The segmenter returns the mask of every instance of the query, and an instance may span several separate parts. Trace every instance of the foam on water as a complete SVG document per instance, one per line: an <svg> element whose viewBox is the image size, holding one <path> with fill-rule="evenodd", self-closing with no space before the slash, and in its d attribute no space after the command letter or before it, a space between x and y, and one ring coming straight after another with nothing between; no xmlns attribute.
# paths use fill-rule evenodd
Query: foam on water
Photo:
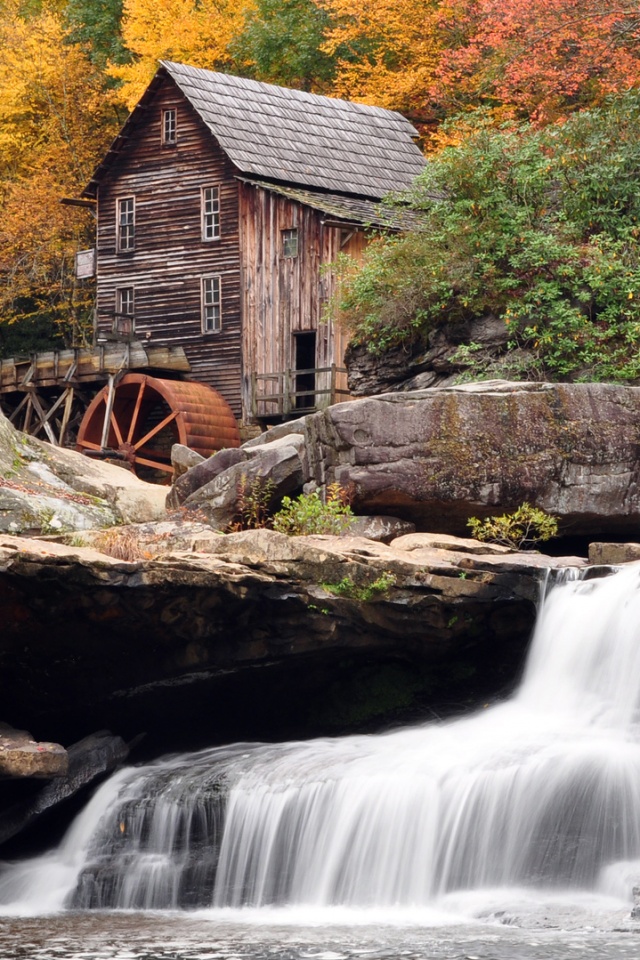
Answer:
<svg viewBox="0 0 640 960"><path fill-rule="evenodd" d="M97 793L53 854L0 869L0 903L4 912L44 912L69 906L141 909L214 909L221 919L229 911L265 918L275 910L338 922L341 916L428 921L446 923L462 914L477 916L494 899L556 897L569 890L574 902L581 897L627 902L640 870L640 567L634 566L607 579L567 583L552 590L541 611L522 685L511 701L457 721L426 725L388 734L271 745L242 744L178 756L118 772Z"/></svg>

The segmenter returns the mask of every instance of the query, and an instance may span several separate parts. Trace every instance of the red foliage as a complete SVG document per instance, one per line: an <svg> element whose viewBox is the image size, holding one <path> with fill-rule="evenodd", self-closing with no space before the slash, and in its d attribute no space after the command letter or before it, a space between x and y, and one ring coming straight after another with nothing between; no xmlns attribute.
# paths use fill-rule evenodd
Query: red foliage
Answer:
<svg viewBox="0 0 640 960"><path fill-rule="evenodd" d="M445 50L438 69L437 97L448 106L466 107L486 103L506 114L528 116L539 122L554 120L579 107L597 104L607 94L637 86L640 80L640 6L636 0L442 0L440 25Z"/></svg>

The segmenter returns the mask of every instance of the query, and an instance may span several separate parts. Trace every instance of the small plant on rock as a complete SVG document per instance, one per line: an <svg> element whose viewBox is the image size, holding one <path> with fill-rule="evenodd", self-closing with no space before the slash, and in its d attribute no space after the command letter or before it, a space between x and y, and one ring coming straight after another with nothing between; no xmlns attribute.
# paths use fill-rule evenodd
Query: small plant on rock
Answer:
<svg viewBox="0 0 640 960"><path fill-rule="evenodd" d="M558 523L555 517L525 502L512 513L492 517L482 520L474 517L469 519L467 524L471 529L473 537L479 541L495 543L518 550L531 548L556 536L558 532Z"/></svg>
<svg viewBox="0 0 640 960"><path fill-rule="evenodd" d="M275 489L273 480L257 476L250 481L244 473L238 484L236 503L237 511L235 519L228 528L228 532L237 532L268 527L271 523L270 508Z"/></svg>
<svg viewBox="0 0 640 960"><path fill-rule="evenodd" d="M368 602L376 597L386 594L396 583L396 577L391 571L384 571L378 578L366 585L358 585L349 575L336 583L325 583L321 584L324 590L335 595L364 602Z"/></svg>
<svg viewBox="0 0 640 960"><path fill-rule="evenodd" d="M151 554L143 548L139 536L134 529L125 528L119 529L107 529L94 538L91 544L96 550L115 559L130 562L151 558Z"/></svg>
<svg viewBox="0 0 640 960"><path fill-rule="evenodd" d="M326 534L331 535L339 535L347 531L355 519L348 499L348 495L339 484L333 483L327 489L326 501L322 500L318 492L303 494L294 500L285 496L282 501L281 509L273 516L273 530L293 536Z"/></svg>

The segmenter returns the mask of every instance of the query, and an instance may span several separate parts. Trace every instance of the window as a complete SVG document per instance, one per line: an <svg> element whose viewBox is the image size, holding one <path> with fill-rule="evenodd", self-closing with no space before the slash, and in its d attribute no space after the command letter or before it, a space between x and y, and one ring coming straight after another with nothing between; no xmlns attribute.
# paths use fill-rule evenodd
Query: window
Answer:
<svg viewBox="0 0 640 960"><path fill-rule="evenodd" d="M204 333L220 332L221 328L221 281L219 276L207 277L202 279L202 329Z"/></svg>
<svg viewBox="0 0 640 960"><path fill-rule="evenodd" d="M177 112L175 108L164 110L162 116L162 144L176 144L177 140Z"/></svg>
<svg viewBox="0 0 640 960"><path fill-rule="evenodd" d="M219 187L205 187L202 191L202 239L207 240L218 239L220 236L220 208Z"/></svg>
<svg viewBox="0 0 640 960"><path fill-rule="evenodd" d="M283 253L284 257L298 257L298 233L297 229L282 230Z"/></svg>
<svg viewBox="0 0 640 960"><path fill-rule="evenodd" d="M134 299L134 287L123 287L116 290L116 312L113 327L113 332L122 336L129 336L133 334L134 330L134 312L135 308Z"/></svg>
<svg viewBox="0 0 640 960"><path fill-rule="evenodd" d="M133 251L135 247L135 220L134 197L121 198L117 200L117 247L119 252L124 252Z"/></svg>

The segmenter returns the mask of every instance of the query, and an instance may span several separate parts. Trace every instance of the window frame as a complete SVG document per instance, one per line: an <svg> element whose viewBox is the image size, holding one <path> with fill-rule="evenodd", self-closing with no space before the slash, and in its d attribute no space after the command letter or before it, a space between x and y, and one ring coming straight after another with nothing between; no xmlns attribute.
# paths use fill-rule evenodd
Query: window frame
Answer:
<svg viewBox="0 0 640 960"><path fill-rule="evenodd" d="M204 335L208 335L220 333L222 329L222 278L220 274L210 274L201 277L201 330ZM212 283L211 292L211 302L207 302L208 298L207 284ZM212 325L210 325L210 320L206 313L209 308L213 310L212 319ZM215 313L217 307L217 317Z"/></svg>
<svg viewBox="0 0 640 960"><path fill-rule="evenodd" d="M131 195L116 198L116 248L118 253L130 253L135 251L136 243L136 211L135 196ZM122 216L123 210L122 205L131 202L131 209L125 211L128 216L130 213L130 222L122 223ZM126 231L126 243L122 241L125 237L125 229Z"/></svg>
<svg viewBox="0 0 640 960"><path fill-rule="evenodd" d="M125 286L116 287L115 294L115 304L116 308L114 316L113 329L114 333L124 334L126 336L132 336L135 331L135 286L129 284ZM124 330L120 329L124 326L123 320L130 320L130 330ZM127 304L130 308L125 311L125 293Z"/></svg>
<svg viewBox="0 0 640 960"><path fill-rule="evenodd" d="M297 227L286 229L281 230L282 245L282 257L289 259L293 259L299 257L299 232ZM295 240L295 251L292 252L290 245Z"/></svg>
<svg viewBox="0 0 640 960"><path fill-rule="evenodd" d="M221 236L220 195L220 187L217 185L209 185L201 187L201 239L205 242L209 242L219 240ZM211 235L207 234L209 216L212 219L210 225L212 230ZM215 194L215 197L207 198L206 194L210 191ZM210 211L206 210L208 202L213 205Z"/></svg>
<svg viewBox="0 0 640 960"><path fill-rule="evenodd" d="M169 108L162 108L161 141L163 145L174 146L177 144L177 108Z"/></svg>

